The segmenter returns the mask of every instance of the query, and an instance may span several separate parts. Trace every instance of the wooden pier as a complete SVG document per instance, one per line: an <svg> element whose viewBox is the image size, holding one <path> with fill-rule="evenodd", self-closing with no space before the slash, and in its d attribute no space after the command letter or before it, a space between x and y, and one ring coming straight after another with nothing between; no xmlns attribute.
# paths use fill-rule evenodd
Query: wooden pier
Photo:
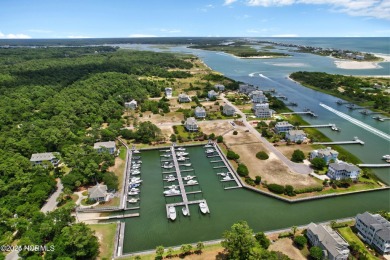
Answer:
<svg viewBox="0 0 390 260"><path fill-rule="evenodd" d="M313 142L313 144L329 145L350 144L357 144L364 145L364 142L362 140L356 139L358 140L348 141L344 141L328 142Z"/></svg>
<svg viewBox="0 0 390 260"><path fill-rule="evenodd" d="M300 115L298 114L304 114L302 115L306 114L314 117L317 117L317 114L313 113L315 112L309 111L305 111L303 112L293 112L281 113L281 115L291 115L296 114Z"/></svg>
<svg viewBox="0 0 390 260"><path fill-rule="evenodd" d="M225 167L229 169L230 167L230 172L233 178L237 185L237 186L241 188L242 187L241 183L237 178L236 174L233 172L234 170L229 163L222 154L217 145L217 144L214 143L213 145L215 150L223 161L225 165Z"/></svg>
<svg viewBox="0 0 390 260"><path fill-rule="evenodd" d="M364 168L381 168L390 167L390 163L385 163L387 164L357 164L357 166Z"/></svg>
<svg viewBox="0 0 390 260"><path fill-rule="evenodd" d="M323 125L304 125L298 127L300 128L328 128L335 127L335 124L325 124Z"/></svg>

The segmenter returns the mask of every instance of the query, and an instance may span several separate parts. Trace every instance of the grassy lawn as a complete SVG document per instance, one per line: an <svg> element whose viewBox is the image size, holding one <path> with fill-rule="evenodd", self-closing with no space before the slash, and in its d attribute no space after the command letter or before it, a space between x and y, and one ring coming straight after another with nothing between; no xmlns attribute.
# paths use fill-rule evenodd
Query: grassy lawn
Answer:
<svg viewBox="0 0 390 260"><path fill-rule="evenodd" d="M114 249L114 242L116 230L117 225L115 223L111 223L109 224L95 224L89 225L90 228L96 232L96 236L98 237L100 245L100 247L99 252L100 250L99 258L102 259L111 259Z"/></svg>
<svg viewBox="0 0 390 260"><path fill-rule="evenodd" d="M119 158L123 160L127 159L126 158L126 147L122 146L120 149Z"/></svg>
<svg viewBox="0 0 390 260"><path fill-rule="evenodd" d="M119 206L120 200L120 198L116 197L114 197L114 198L110 200L110 201L103 204L101 202L100 204L95 207L97 208L101 207L114 206Z"/></svg>
<svg viewBox="0 0 390 260"><path fill-rule="evenodd" d="M360 250L361 254L366 255L368 259L373 260L378 259L380 258L375 257L366 247L365 245L357 236L352 230L351 227L345 227L343 228L339 228L338 231L340 234L349 244L354 243L359 247L359 252Z"/></svg>

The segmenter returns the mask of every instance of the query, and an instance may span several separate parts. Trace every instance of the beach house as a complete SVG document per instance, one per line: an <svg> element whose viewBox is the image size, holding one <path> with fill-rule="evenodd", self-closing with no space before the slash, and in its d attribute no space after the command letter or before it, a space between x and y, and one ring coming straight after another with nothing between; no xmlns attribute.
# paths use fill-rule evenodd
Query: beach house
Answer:
<svg viewBox="0 0 390 260"><path fill-rule="evenodd" d="M239 92L241 93L248 94L252 92L253 91L257 90L257 87L253 86L254 85L244 84L239 84Z"/></svg>
<svg viewBox="0 0 390 260"><path fill-rule="evenodd" d="M204 107L201 107L199 106L195 108L195 117L200 118L205 118L206 116L206 111Z"/></svg>
<svg viewBox="0 0 390 260"><path fill-rule="evenodd" d="M257 118L268 118L272 117L274 111L269 108L269 104L267 103L256 103L258 104L254 104L254 113Z"/></svg>
<svg viewBox="0 0 390 260"><path fill-rule="evenodd" d="M190 117L185 121L184 125L187 130L188 131L192 131L190 132L197 131L198 131L198 127L196 119L194 117Z"/></svg>
<svg viewBox="0 0 390 260"><path fill-rule="evenodd" d="M98 142L94 143L94 149L97 150L98 153L100 153L104 151L108 151L110 154L114 154L116 150L116 146L114 141L110 141L106 142Z"/></svg>
<svg viewBox="0 0 390 260"><path fill-rule="evenodd" d="M250 95L253 103L264 103L268 102L268 100L266 96L264 95L263 91L258 90L251 92L251 94Z"/></svg>
<svg viewBox="0 0 390 260"><path fill-rule="evenodd" d="M310 160L312 160L315 158L320 158L324 159L327 165L329 164L331 160L336 161L338 157L339 153L331 148L332 147L328 147L324 149L322 149L314 150L310 152Z"/></svg>
<svg viewBox="0 0 390 260"><path fill-rule="evenodd" d="M35 165L40 165L44 162L50 162L53 166L57 166L59 162L59 160L53 153L49 152L45 153L36 153L31 155L30 162Z"/></svg>
<svg viewBox="0 0 390 260"><path fill-rule="evenodd" d="M214 85L214 88L219 91L224 91L225 90L225 86L221 84L218 84Z"/></svg>
<svg viewBox="0 0 390 260"><path fill-rule="evenodd" d="M137 100L136 102L133 98L133 100L129 102L125 102L125 107L130 109L135 110L137 107Z"/></svg>
<svg viewBox="0 0 390 260"><path fill-rule="evenodd" d="M322 224L318 225L314 223L310 223L307 229L306 234L311 245L320 247L323 251L324 255L323 259L336 260L347 260L349 255L349 244L336 232L330 227L326 225Z"/></svg>
<svg viewBox="0 0 390 260"><path fill-rule="evenodd" d="M233 116L235 113L236 112L234 108L231 106L227 104L226 103L223 107L223 111L222 111L224 115L229 116Z"/></svg>
<svg viewBox="0 0 390 260"><path fill-rule="evenodd" d="M218 93L213 90L210 90L208 93L208 97L209 99L216 98L218 95Z"/></svg>
<svg viewBox="0 0 390 260"><path fill-rule="evenodd" d="M356 219L355 227L358 231L359 237L363 239L366 243L375 248L382 254L390 254L390 222L378 214L373 214L366 212L362 214L357 214Z"/></svg>
<svg viewBox="0 0 390 260"><path fill-rule="evenodd" d="M348 179L357 180L360 173L360 169L356 166L352 164L338 160L335 160L337 161L333 163L329 163L327 175L330 178L334 180L339 180Z"/></svg>
<svg viewBox="0 0 390 260"><path fill-rule="evenodd" d="M183 94L179 94L178 98L178 102L181 103L187 103L192 101L190 97L188 95L181 93Z"/></svg>
<svg viewBox="0 0 390 260"><path fill-rule="evenodd" d="M286 139L291 141L292 142L303 142L305 140L306 136L305 132L302 130L289 130L286 134Z"/></svg>
<svg viewBox="0 0 390 260"><path fill-rule="evenodd" d="M288 132L288 131L293 129L295 127L289 123L285 121L281 121L283 122L277 122L275 126L275 132L277 133Z"/></svg>
<svg viewBox="0 0 390 260"><path fill-rule="evenodd" d="M173 91L172 88L165 88L165 95L167 98L171 98L172 96Z"/></svg>
<svg viewBox="0 0 390 260"><path fill-rule="evenodd" d="M98 184L94 186L93 187L88 189L88 198L95 201L105 201L107 197L107 187L106 185Z"/></svg>

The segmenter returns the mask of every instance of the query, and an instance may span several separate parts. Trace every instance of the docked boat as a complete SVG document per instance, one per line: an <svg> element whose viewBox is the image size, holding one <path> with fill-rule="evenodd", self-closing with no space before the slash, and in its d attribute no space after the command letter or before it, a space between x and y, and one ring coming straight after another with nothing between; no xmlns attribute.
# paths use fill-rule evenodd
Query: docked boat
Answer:
<svg viewBox="0 0 390 260"><path fill-rule="evenodd" d="M228 173L220 172L222 173L217 173L217 175L219 175L223 177L227 176Z"/></svg>
<svg viewBox="0 0 390 260"><path fill-rule="evenodd" d="M141 168L140 167L140 165L136 166L132 165L134 166L131 167L133 170Z"/></svg>
<svg viewBox="0 0 390 260"><path fill-rule="evenodd" d="M382 156L382 159L385 160L390 160L390 155L386 155Z"/></svg>
<svg viewBox="0 0 390 260"><path fill-rule="evenodd" d="M141 164L139 164L133 163L132 165L133 169L135 167L141 167Z"/></svg>
<svg viewBox="0 0 390 260"><path fill-rule="evenodd" d="M133 156L132 159L137 160L141 159L141 156Z"/></svg>
<svg viewBox="0 0 390 260"><path fill-rule="evenodd" d="M137 180L131 180L130 179L129 184L139 184L143 181L139 179Z"/></svg>
<svg viewBox="0 0 390 260"><path fill-rule="evenodd" d="M139 154L141 152L138 150L133 150L134 155L135 154Z"/></svg>
<svg viewBox="0 0 390 260"><path fill-rule="evenodd" d="M213 146L211 144L207 144L203 147L208 148Z"/></svg>
<svg viewBox="0 0 390 260"><path fill-rule="evenodd" d="M132 183L134 184L130 184L129 186L130 190L132 188L136 188L140 186L140 183Z"/></svg>
<svg viewBox="0 0 390 260"><path fill-rule="evenodd" d="M165 180L164 178L165 181L172 182L176 180L176 179L173 175L169 175Z"/></svg>
<svg viewBox="0 0 390 260"><path fill-rule="evenodd" d="M172 164L166 164L162 165L162 168L166 169L170 169L174 167L175 166L171 163Z"/></svg>
<svg viewBox="0 0 390 260"><path fill-rule="evenodd" d="M228 175L227 175L223 178L222 179L226 181L231 180L233 179Z"/></svg>
<svg viewBox="0 0 390 260"><path fill-rule="evenodd" d="M200 204L199 202L200 211L204 214L209 213L209 210L207 204L203 202L201 202Z"/></svg>
<svg viewBox="0 0 390 260"><path fill-rule="evenodd" d="M132 191L127 193L129 194L127 195L134 196L139 194L139 192Z"/></svg>
<svg viewBox="0 0 390 260"><path fill-rule="evenodd" d="M183 207L182 210L182 212L184 216L188 216L188 212L189 213L186 207Z"/></svg>
<svg viewBox="0 0 390 260"><path fill-rule="evenodd" d="M346 107L350 109L356 108L355 107L355 105L353 104L348 104Z"/></svg>
<svg viewBox="0 0 390 260"><path fill-rule="evenodd" d="M168 158L172 156L169 154L164 154L163 157L164 157Z"/></svg>
<svg viewBox="0 0 390 260"><path fill-rule="evenodd" d="M178 187L178 185L169 185L171 186L167 186L166 188L171 189L177 189Z"/></svg>
<svg viewBox="0 0 390 260"><path fill-rule="evenodd" d="M359 112L364 115L368 115L369 113L369 111L367 110L363 110Z"/></svg>
<svg viewBox="0 0 390 260"><path fill-rule="evenodd" d="M132 198L127 201L130 203L138 203L136 202L140 199L138 198Z"/></svg>
<svg viewBox="0 0 390 260"><path fill-rule="evenodd" d="M132 188L128 191L131 192L139 192L141 191L137 188Z"/></svg>
<svg viewBox="0 0 390 260"><path fill-rule="evenodd" d="M136 181L141 180L140 177L133 177L129 180L132 181Z"/></svg>
<svg viewBox="0 0 390 260"><path fill-rule="evenodd" d="M175 207L171 206L169 208L169 217L171 220L175 220L177 216L176 213Z"/></svg>
<svg viewBox="0 0 390 260"><path fill-rule="evenodd" d="M171 189L164 191L163 194L168 195L176 195L180 194L180 190L174 189Z"/></svg>
<svg viewBox="0 0 390 260"><path fill-rule="evenodd" d="M184 161L188 158L186 158L182 156L181 156L177 158L177 161Z"/></svg>
<svg viewBox="0 0 390 260"><path fill-rule="evenodd" d="M199 183L195 180L190 180L188 181L187 182L188 185L194 185Z"/></svg>
<svg viewBox="0 0 390 260"><path fill-rule="evenodd" d="M185 151L186 149L182 147L180 147L175 150L181 151Z"/></svg>
<svg viewBox="0 0 390 260"><path fill-rule="evenodd" d="M189 163L187 164L181 164L181 166L184 166L189 167L193 164Z"/></svg>
<svg viewBox="0 0 390 260"><path fill-rule="evenodd" d="M131 171L131 173L130 171L131 175L139 175L140 173L140 171Z"/></svg>
<svg viewBox="0 0 390 260"><path fill-rule="evenodd" d="M186 181L192 180L192 179L196 177L194 176L188 175L182 178Z"/></svg>
<svg viewBox="0 0 390 260"><path fill-rule="evenodd" d="M209 154L214 152L216 150L212 149L206 149L206 154Z"/></svg>
<svg viewBox="0 0 390 260"><path fill-rule="evenodd" d="M340 131L340 129L334 125L331 127L331 130L336 131Z"/></svg>
<svg viewBox="0 0 390 260"><path fill-rule="evenodd" d="M188 153L184 152L177 152L176 155L180 157L188 155Z"/></svg>

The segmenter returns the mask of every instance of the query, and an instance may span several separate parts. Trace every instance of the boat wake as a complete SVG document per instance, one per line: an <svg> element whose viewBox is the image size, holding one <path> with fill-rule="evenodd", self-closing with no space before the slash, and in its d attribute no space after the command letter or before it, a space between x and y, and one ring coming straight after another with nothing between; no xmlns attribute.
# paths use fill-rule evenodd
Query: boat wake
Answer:
<svg viewBox="0 0 390 260"><path fill-rule="evenodd" d="M335 109L324 104L320 103L320 107L321 106L337 115L358 126L380 137L388 141L390 141L390 135L387 134L377 129L358 120Z"/></svg>

